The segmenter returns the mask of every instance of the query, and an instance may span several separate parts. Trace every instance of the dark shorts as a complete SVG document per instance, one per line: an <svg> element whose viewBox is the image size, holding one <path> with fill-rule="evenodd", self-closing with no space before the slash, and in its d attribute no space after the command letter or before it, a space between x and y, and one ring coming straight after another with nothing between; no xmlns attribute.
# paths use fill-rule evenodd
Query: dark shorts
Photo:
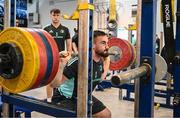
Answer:
<svg viewBox="0 0 180 118"><path fill-rule="evenodd" d="M53 95L52 99L52 103L57 105L62 108L68 109L74 111L76 110L77 102L77 100L75 99L68 99L65 97L59 94L61 93L56 89L56 91L55 89ZM92 102L93 100L92 109L92 114L98 113L99 112L105 109L106 107L102 102L92 95Z"/></svg>

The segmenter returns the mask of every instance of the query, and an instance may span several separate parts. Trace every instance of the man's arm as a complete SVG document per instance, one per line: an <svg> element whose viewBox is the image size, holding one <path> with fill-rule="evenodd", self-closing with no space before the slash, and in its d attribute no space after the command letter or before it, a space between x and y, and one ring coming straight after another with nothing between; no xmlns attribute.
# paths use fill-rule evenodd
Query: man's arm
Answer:
<svg viewBox="0 0 180 118"><path fill-rule="evenodd" d="M66 48L69 54L71 55L72 51L72 39L70 37L70 33L68 27L66 30L66 34L65 38Z"/></svg>
<svg viewBox="0 0 180 118"><path fill-rule="evenodd" d="M63 75L63 71L66 64L70 57L71 56L67 56L65 57L61 57L60 59L58 71L54 79L50 84L51 87L54 88L55 88L64 83L65 79L66 80L68 79L64 76Z"/></svg>
<svg viewBox="0 0 180 118"><path fill-rule="evenodd" d="M50 102L51 102L51 99L53 95L53 88L56 88L57 87L65 81L66 80L62 80L66 78L62 78L62 76L64 65L60 62L57 74L56 75L52 82L46 86L47 101Z"/></svg>
<svg viewBox="0 0 180 118"><path fill-rule="evenodd" d="M50 87L55 88L59 87L59 86L65 82L67 80L68 80L62 73L61 74L57 74L57 78L56 76L55 79L50 83Z"/></svg>
<svg viewBox="0 0 180 118"><path fill-rule="evenodd" d="M76 45L75 42L72 42L72 47L75 54L78 54L78 50Z"/></svg>
<svg viewBox="0 0 180 118"><path fill-rule="evenodd" d="M68 52L63 51L65 52L61 51L63 52L59 53L60 59L58 71L54 79L51 83L46 86L47 101L50 102L51 102L51 99L53 95L53 88L55 88L64 83L64 81L68 80L67 79L64 75L63 77L63 71L68 59L71 57L66 54ZM65 56L62 56L63 55Z"/></svg>
<svg viewBox="0 0 180 118"><path fill-rule="evenodd" d="M57 75L56 76L52 82L46 86L47 100L47 102L51 102L51 99L53 95L53 88L55 88L59 87L59 85L63 84L65 80L66 82L67 78L60 72L62 71L58 71Z"/></svg>
<svg viewBox="0 0 180 118"><path fill-rule="evenodd" d="M109 56L105 58L104 59L103 63L104 69L104 71L102 75L101 74L101 79L104 80L105 79L109 69L110 63L110 57Z"/></svg>
<svg viewBox="0 0 180 118"><path fill-rule="evenodd" d="M66 39L67 52L68 51L71 55L72 51L72 39L68 38L70 39Z"/></svg>

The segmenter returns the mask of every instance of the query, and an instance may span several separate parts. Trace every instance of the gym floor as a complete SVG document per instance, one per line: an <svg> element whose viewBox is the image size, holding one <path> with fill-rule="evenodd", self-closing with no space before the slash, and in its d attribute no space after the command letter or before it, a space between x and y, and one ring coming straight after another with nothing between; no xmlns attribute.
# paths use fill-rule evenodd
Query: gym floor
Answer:
<svg viewBox="0 0 180 118"><path fill-rule="evenodd" d="M124 100L119 100L119 90L115 88L110 88L112 89L106 89L103 91L94 91L93 94L98 98L111 110L112 114L112 118L125 118L134 117L134 102L132 102ZM161 107L158 109L154 109L154 117L157 118L171 118L173 115L173 111L172 109L162 108ZM44 87L37 89L33 90L23 93L23 94L28 96L32 96L39 99L44 99L46 98L46 94L45 87ZM32 117L44 118L52 118L54 117L50 116L36 112L32 112ZM125 92L123 89L123 94L124 96ZM22 115L23 117L23 114Z"/></svg>

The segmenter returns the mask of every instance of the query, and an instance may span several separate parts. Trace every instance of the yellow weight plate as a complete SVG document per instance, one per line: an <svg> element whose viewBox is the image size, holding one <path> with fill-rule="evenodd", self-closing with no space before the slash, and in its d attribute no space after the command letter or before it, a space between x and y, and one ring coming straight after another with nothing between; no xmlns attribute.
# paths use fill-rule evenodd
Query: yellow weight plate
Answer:
<svg viewBox="0 0 180 118"><path fill-rule="evenodd" d="M0 84L8 91L13 93L17 93L25 91L29 89L34 83L38 74L39 68L39 63L40 65L39 58L38 48L37 46L31 35L23 29L21 28L7 28L7 29L3 31L0 35L0 44L5 43L14 43L20 49L23 56L23 67L21 72L18 76L13 79L7 79L0 77Z"/></svg>

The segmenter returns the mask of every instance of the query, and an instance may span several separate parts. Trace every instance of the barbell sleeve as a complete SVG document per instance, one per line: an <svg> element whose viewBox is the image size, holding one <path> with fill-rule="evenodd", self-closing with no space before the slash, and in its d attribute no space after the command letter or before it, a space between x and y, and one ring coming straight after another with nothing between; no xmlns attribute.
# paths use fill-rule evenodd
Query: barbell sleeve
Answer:
<svg viewBox="0 0 180 118"><path fill-rule="evenodd" d="M148 74L151 72L151 66L149 64L145 63L143 64L142 65L142 66L136 68L125 72L123 72L119 74L112 76L111 81L112 84L116 86L122 85L130 82L130 81L138 78Z"/></svg>

